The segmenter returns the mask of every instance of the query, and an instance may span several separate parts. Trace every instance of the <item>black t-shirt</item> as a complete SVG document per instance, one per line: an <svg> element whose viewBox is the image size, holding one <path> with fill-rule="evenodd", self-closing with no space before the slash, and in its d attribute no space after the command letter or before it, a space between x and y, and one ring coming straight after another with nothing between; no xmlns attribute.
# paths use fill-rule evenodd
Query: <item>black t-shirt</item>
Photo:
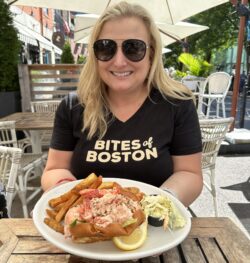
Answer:
<svg viewBox="0 0 250 263"><path fill-rule="evenodd" d="M196 153L202 150L200 129L197 115L194 103L190 100L176 100L164 98L157 89L152 89L150 96L145 101L138 111L129 119L125 123L115 118L109 125L107 132L101 140L94 138L88 141L86 137L86 132L82 132L83 107L78 102L76 94L72 93L63 100L59 106L56 114L52 139L50 148L66 151L73 151L73 155L71 163L71 171L77 179L81 179L93 172L104 177L126 178L144 182L152 185L159 186L173 173L173 167L171 155L186 155Z"/></svg>

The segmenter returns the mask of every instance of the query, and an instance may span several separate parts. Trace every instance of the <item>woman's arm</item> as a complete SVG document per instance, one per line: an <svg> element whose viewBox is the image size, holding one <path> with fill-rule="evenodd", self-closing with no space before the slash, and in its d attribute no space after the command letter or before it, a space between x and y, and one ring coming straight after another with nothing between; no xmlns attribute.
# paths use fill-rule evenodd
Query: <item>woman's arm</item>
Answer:
<svg viewBox="0 0 250 263"><path fill-rule="evenodd" d="M162 184L161 188L168 188L173 191L177 195L179 200L187 207L198 197L202 190L203 185L203 181L201 165L201 153L197 153L195 154L179 156L172 156L173 162L173 174Z"/></svg>
<svg viewBox="0 0 250 263"><path fill-rule="evenodd" d="M70 164L73 153L72 151L63 151L51 149L49 149L48 158L41 180L41 184L44 191L45 191L54 186L61 180L65 178L69 178L73 180L77 179L71 174L70 169Z"/></svg>

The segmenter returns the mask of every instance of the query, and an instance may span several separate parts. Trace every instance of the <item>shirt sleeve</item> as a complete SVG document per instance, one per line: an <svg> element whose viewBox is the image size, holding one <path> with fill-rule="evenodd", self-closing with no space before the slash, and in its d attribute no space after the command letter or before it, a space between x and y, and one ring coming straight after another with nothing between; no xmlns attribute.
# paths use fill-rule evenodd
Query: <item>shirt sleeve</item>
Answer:
<svg viewBox="0 0 250 263"><path fill-rule="evenodd" d="M58 107L58 108L55 115L54 125L50 147L57 150L68 151L73 151L76 143L76 138L74 137L73 126L72 120L71 105L69 102L70 99L67 95L62 101Z"/></svg>
<svg viewBox="0 0 250 263"><path fill-rule="evenodd" d="M201 133L199 123L197 112L194 104L192 100L183 100L176 106L176 110L174 120L175 125L174 126L174 131L170 151L172 155L185 155L197 153L202 151Z"/></svg>

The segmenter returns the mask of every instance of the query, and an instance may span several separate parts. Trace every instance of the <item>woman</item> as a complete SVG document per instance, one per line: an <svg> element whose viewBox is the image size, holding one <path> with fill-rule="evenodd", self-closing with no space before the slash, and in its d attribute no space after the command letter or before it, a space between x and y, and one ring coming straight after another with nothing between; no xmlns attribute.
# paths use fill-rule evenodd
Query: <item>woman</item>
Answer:
<svg viewBox="0 0 250 263"><path fill-rule="evenodd" d="M81 74L77 94L71 94L63 100L58 109L47 164L42 179L42 186L44 190L61 183L85 177L92 172L105 177L111 177L126 178L145 182L162 188L175 194L186 206L190 205L200 193L202 188L201 159L201 140L198 120L191 93L183 86L168 77L164 71L161 56L162 47L159 32L151 17L143 7L121 2L106 10L97 22L91 34L89 46L89 56Z"/></svg>

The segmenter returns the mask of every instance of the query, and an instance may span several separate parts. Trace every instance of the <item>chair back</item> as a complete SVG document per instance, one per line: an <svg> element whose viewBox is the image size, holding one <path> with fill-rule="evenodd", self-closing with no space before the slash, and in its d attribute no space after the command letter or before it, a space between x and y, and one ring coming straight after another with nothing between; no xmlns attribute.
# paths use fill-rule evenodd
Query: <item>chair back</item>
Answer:
<svg viewBox="0 0 250 263"><path fill-rule="evenodd" d="M202 169L205 169L215 165L215 161L219 151L222 142L226 135L227 131L228 131L230 126L234 119L232 116L228 118L206 119L201 119L199 120L202 138Z"/></svg>
<svg viewBox="0 0 250 263"><path fill-rule="evenodd" d="M197 81L193 79L197 78L196 76L188 75L186 76L184 76L181 81L183 85L184 85L189 89L192 91L196 91L198 88L198 81Z"/></svg>
<svg viewBox="0 0 250 263"><path fill-rule="evenodd" d="M18 147L17 139L16 134L15 125L15 121L1 121L0 124L0 145L5 146L14 147Z"/></svg>
<svg viewBox="0 0 250 263"><path fill-rule="evenodd" d="M230 87L232 79L232 76L225 72L216 72L211 74L207 77L207 78L204 84L204 92L207 88L208 93L211 94L220 94L226 96L227 93Z"/></svg>
<svg viewBox="0 0 250 263"><path fill-rule="evenodd" d="M34 112L55 112L57 109L61 101L62 100L51 100L49 101L32 101L31 104L31 111Z"/></svg>
<svg viewBox="0 0 250 263"><path fill-rule="evenodd" d="M22 150L18 148L12 147L0 146L0 192L2 191L6 194L6 198L8 213L10 215L12 203L15 191L15 185L21 160L22 154Z"/></svg>

